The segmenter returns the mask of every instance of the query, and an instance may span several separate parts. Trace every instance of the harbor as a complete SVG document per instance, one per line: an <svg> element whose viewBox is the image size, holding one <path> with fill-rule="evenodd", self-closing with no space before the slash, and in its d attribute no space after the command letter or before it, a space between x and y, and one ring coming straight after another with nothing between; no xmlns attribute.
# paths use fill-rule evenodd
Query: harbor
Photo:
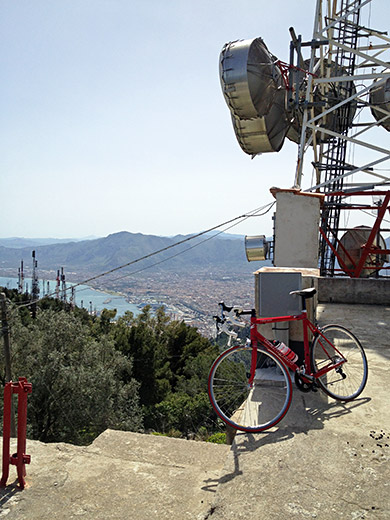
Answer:
<svg viewBox="0 0 390 520"><path fill-rule="evenodd" d="M81 308L85 308L92 313L99 314L105 308L110 310L117 309L117 317L122 316L126 311L130 311L135 315L139 314L140 310L136 304L127 302L123 295L117 294L113 294L94 289L87 285L78 285L75 289L75 304ZM43 295L42 288L44 283L44 294L55 297L56 281L45 281L41 283L40 291L40 295ZM9 289L17 289L18 285L18 279L11 277L0 277L0 285ZM27 288L31 288L31 279L25 278ZM71 285L69 285L68 296L68 301L71 293L70 291Z"/></svg>

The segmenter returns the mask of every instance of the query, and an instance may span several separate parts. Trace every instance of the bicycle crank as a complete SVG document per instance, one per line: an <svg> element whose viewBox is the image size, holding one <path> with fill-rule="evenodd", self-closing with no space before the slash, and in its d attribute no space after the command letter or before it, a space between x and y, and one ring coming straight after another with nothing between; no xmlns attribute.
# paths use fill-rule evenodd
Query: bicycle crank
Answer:
<svg viewBox="0 0 390 520"><path fill-rule="evenodd" d="M317 390L317 386L315 381L310 381L304 380L302 376L296 371L294 375L295 384L299 390L305 393L309 393L307 392L312 391L316 392Z"/></svg>

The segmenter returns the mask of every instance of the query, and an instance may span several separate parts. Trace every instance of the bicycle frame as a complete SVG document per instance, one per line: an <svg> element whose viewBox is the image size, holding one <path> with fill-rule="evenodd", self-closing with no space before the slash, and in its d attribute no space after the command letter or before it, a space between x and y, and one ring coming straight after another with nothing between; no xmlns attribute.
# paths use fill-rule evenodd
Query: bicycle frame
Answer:
<svg viewBox="0 0 390 520"><path fill-rule="evenodd" d="M280 354L279 350L266 338L259 332L257 326L262 325L281 322L302 321L304 345L304 367L305 371L300 374L304 379L306 376L308 381L312 382L331 370L335 370L340 366L347 361L345 358L337 349L307 317L307 311L303 310L301 314L276 317L262 318L257 318L253 312L251 319L250 340L253 347L250 377L248 383L252 384L255 376L257 357L257 353L256 348L259 343L275 355L291 370L295 372L300 370L299 366L284 356ZM315 336L321 336L326 342L332 350L338 354L339 359L335 364L323 344L322 346L324 353L328 356L330 363L317 372L313 371L310 354L309 331Z"/></svg>
<svg viewBox="0 0 390 520"><path fill-rule="evenodd" d="M291 372L296 386L302 392L321 390L331 398L341 401L350 401L358 397L365 388L368 372L367 359L362 346L357 338L345 327L331 324L319 327L307 318L306 300L314 296L316 289L310 288L289 293L301 296L302 302L301 311L294 315L258 318L255 309L242 309L234 306L230 307L221 302L221 317L215 317L218 325L245 323L236 319L243 315L250 316L250 339L243 345L236 345L220 352L210 368L208 383L208 394L213 408L219 417L228 425L237 430L255 433L266 430L276 425L286 414L291 404L293 390ZM268 335L268 331L258 331L259 326L294 321L302 322L304 350L303 360L294 355ZM222 331L231 336L230 330L225 327Z"/></svg>

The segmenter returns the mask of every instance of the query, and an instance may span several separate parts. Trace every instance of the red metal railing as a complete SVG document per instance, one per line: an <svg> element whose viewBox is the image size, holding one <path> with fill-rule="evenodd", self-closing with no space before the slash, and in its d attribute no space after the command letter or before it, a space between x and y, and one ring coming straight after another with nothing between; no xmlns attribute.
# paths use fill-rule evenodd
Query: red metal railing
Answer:
<svg viewBox="0 0 390 520"><path fill-rule="evenodd" d="M32 384L28 383L26 378L20 377L18 382L7 382L4 388L4 403L3 426L3 448L2 471L2 477L0 482L0 486L6 486L9 474L9 465L16 465L19 484L22 490L25 486L25 482L24 478L26 474L25 464L30 464L31 456L26 454L26 438L27 416L27 395L32 392ZM12 397L13 394L18 394L17 446L17 452L11 455L10 450Z"/></svg>
<svg viewBox="0 0 390 520"><path fill-rule="evenodd" d="M386 212L390 212L390 191L367 191L363 192L356 192L349 194L355 196L364 196L383 195L383 202L378 206L364 206L356 204L349 205L346 209L350 210L354 209L358 210L365 209L377 210L377 216L366 243L362 245L360 258L355 262L334 233L335 244L331 243L324 230L320 228L320 233L327 244L333 252L339 263L341 269L335 269L335 271L343 271L352 278L359 278L363 269L372 271L376 270L389 269L381 264L377 265L369 262L370 255L386 255L390 254L390 250L378 248L374 244L376 238L380 230L382 222L385 216ZM353 267L347 267L343 259L340 255L337 247L339 247L350 262ZM327 194L334 196L340 195L345 196L350 196L341 191Z"/></svg>

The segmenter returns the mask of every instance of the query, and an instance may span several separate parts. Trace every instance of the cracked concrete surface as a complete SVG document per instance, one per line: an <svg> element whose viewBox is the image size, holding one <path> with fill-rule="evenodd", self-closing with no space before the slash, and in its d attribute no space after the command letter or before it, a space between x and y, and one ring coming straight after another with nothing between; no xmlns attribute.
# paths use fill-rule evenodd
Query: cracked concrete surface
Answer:
<svg viewBox="0 0 390 520"><path fill-rule="evenodd" d="M210 510L212 500L229 448L228 446L117 431L107 430L88 447L81 447L63 444L44 444L37 441L27 441L27 451L32 457L31 465L27 466L26 489L20 492L12 480L16 475L15 468L10 468L10 485L0 490L1 518L8 520L19 520L25 518L32 520L73 519L129 519L133 520L203 518L206 511Z"/></svg>

